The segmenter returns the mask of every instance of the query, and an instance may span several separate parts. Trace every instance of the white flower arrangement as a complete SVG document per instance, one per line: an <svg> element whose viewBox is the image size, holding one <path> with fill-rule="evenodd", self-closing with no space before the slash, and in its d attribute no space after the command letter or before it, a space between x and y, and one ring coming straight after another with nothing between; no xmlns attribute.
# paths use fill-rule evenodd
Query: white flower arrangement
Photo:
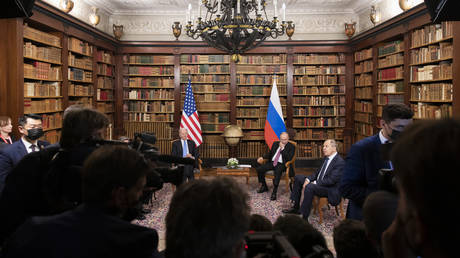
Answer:
<svg viewBox="0 0 460 258"><path fill-rule="evenodd" d="M238 161L236 158L229 158L227 162L227 167L231 168L235 168L238 167L239 162Z"/></svg>

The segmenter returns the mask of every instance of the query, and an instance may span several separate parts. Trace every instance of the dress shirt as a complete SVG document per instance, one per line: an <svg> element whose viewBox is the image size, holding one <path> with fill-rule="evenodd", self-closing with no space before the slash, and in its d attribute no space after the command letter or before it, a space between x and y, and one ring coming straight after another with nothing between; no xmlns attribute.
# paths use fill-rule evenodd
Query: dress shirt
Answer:
<svg viewBox="0 0 460 258"><path fill-rule="evenodd" d="M275 153L274 157L272 158L272 162L275 160L276 156L277 153L282 151L280 147L278 147L277 151ZM283 163L282 155L279 155L278 163Z"/></svg>
<svg viewBox="0 0 460 258"><path fill-rule="evenodd" d="M32 148L31 147L32 143L29 142L25 140L21 137L21 140L25 147L28 153L31 153L32 152ZM39 151L38 141L37 140L34 144L36 147L35 146L37 152L38 151Z"/></svg>

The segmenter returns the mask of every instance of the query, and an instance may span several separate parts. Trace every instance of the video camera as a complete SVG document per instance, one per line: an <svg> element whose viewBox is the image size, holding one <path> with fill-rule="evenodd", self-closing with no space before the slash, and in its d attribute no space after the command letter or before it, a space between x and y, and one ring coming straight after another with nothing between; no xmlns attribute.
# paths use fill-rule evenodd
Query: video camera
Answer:
<svg viewBox="0 0 460 258"><path fill-rule="evenodd" d="M254 232L250 231L245 235L246 247L246 257L271 258L282 258L301 257L292 245L284 235L277 231L273 232ZM312 253L303 258L333 258L332 254L329 250L315 244L312 249L314 249Z"/></svg>

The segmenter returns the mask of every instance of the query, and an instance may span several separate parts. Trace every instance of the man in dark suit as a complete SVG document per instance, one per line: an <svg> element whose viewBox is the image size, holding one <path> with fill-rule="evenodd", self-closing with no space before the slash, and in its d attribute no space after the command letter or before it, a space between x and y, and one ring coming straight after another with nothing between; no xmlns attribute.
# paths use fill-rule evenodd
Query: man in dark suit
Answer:
<svg viewBox="0 0 460 258"><path fill-rule="evenodd" d="M85 162L82 172L83 182L83 204L72 210L54 216L44 217L33 217L25 223L6 241L2 251L4 257L121 257L157 257L158 234L155 230L130 223L130 221L122 219L129 209L135 206L138 202L146 182L146 175L153 170L145 159L137 152L124 146L102 146L93 152Z"/></svg>
<svg viewBox="0 0 460 258"><path fill-rule="evenodd" d="M274 187L271 195L270 200L276 200L278 186L281 178L282 172L286 170L285 163L291 160L295 153L295 149L294 145L289 142L289 134L283 131L280 135L280 141L274 142L269 153L268 153L263 157L259 157L257 160L258 163L262 165L256 169L258 176L258 180L261 185L257 192L260 193L268 191L265 179L265 173L270 170L274 170L274 176L273 183ZM264 159L264 158L269 160L264 164L262 164Z"/></svg>
<svg viewBox="0 0 460 258"><path fill-rule="evenodd" d="M365 198L371 193L378 190L379 184L379 170L383 168L392 169L392 165L388 158L382 156L381 148L387 143L395 141L404 128L412 122L413 113L411 109L403 104L390 104L384 106L380 123L381 129L378 134L365 138L351 146L350 150L347 155L345 169L339 185L339 190L342 196L349 200L346 217L352 219L362 220L362 208Z"/></svg>
<svg viewBox="0 0 460 258"><path fill-rule="evenodd" d="M188 134L188 130L185 128L179 128L179 137L180 139L173 142L171 155L174 156L186 158L191 158L197 161L199 157L199 153L194 141L187 139ZM194 180L194 173L193 171L196 165L184 165L183 183L187 180Z"/></svg>
<svg viewBox="0 0 460 258"><path fill-rule="evenodd" d="M337 152L337 145L334 139L329 139L324 142L323 147L324 160L320 168L313 174L309 176L301 175L296 175L294 181L294 186L291 195L291 199L293 202L293 207L282 211L286 213L298 214L301 213L303 218L307 220L311 210L312 202L314 196L327 197L330 204L334 206L339 204L341 197L338 189L338 185L346 162L343 159ZM304 197L301 205L299 207L302 191L303 189Z"/></svg>
<svg viewBox="0 0 460 258"><path fill-rule="evenodd" d="M18 127L19 131L22 135L21 139L15 142L9 146L0 150L0 195L3 190L7 175L9 174L11 170L23 157L29 153L33 152L38 151L48 145L49 145L49 142L37 140L44 135L42 127L42 117L38 115L31 114L27 114L19 119L19 125Z"/></svg>

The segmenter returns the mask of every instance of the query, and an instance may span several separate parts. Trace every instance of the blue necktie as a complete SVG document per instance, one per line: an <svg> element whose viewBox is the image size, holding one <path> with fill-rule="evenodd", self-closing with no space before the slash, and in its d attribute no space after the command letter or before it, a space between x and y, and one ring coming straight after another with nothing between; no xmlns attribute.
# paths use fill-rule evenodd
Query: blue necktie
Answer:
<svg viewBox="0 0 460 258"><path fill-rule="evenodd" d="M186 157L187 153L187 142L185 139L183 142L183 157Z"/></svg>

